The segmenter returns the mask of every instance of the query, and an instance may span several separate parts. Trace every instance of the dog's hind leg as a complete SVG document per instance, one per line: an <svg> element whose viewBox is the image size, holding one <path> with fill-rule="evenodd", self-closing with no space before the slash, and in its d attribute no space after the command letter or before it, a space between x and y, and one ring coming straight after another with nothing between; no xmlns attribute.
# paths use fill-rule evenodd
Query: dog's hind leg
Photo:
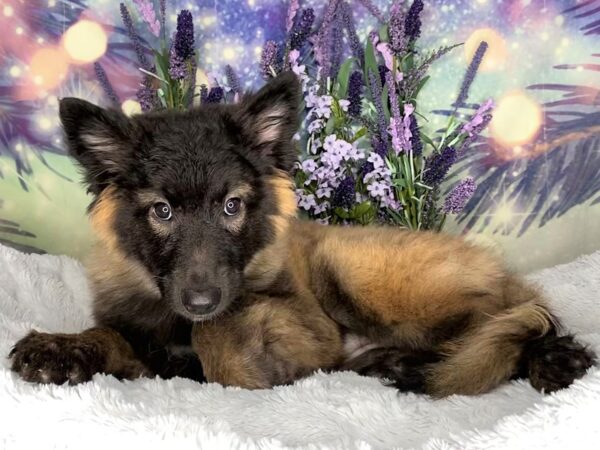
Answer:
<svg viewBox="0 0 600 450"><path fill-rule="evenodd" d="M576 379L582 377L593 361L593 354L568 336L560 338L556 336L557 324L543 304L532 300L515 306L490 318L463 337L446 345L446 357L438 363L431 365L426 376L426 392L435 397L442 397L454 394L474 395L486 392L517 375L524 375L530 378L533 386L537 389L549 392L568 386Z"/></svg>

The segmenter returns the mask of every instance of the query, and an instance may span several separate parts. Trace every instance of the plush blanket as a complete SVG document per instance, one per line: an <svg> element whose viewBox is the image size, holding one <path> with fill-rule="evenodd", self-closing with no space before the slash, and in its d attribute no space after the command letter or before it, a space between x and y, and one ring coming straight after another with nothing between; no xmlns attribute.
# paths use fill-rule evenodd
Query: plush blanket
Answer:
<svg viewBox="0 0 600 450"><path fill-rule="evenodd" d="M90 296L81 264L67 257L27 255L0 245L0 449L99 448L183 449L192 448L254 449L291 448L385 449L389 448L474 449L490 448L537 449L600 448L600 370L594 368L570 388L551 395L541 395L525 381L511 382L491 393L476 397L457 396L436 401L420 395L398 393L375 380L350 373L327 374L318 373L293 385L270 390L250 391L209 384L202 385L185 379L145 379L121 382L110 376L96 375L92 382L76 386L31 385L22 381L9 371L6 356L15 342L32 328L49 332L75 332L90 325ZM599 252L571 263L542 271L529 277L547 290L556 313L568 328L600 354L600 256Z"/></svg>

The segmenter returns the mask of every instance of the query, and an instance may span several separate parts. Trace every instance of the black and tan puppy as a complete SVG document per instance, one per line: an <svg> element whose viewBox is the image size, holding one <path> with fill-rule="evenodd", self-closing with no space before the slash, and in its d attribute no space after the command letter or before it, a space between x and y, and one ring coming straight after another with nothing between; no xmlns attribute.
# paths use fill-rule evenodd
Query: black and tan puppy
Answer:
<svg viewBox="0 0 600 450"><path fill-rule="evenodd" d="M557 337L557 324L538 292L510 273L495 256L458 238L432 233L416 233L390 228L330 228L296 220L296 204L289 174L296 155L291 141L297 126L299 87L294 74L284 74L237 105L207 105L190 112L159 112L131 118L73 99L61 100L61 114L71 155L80 162L94 198L89 214L100 243L88 269L94 291L97 328L75 335L30 334L15 345L12 367L27 380L48 382L81 381L100 371L128 378L145 374L201 376L201 369L187 349L191 336L208 380L250 388L263 388L292 381L316 370L348 369L385 378L400 389L422 391L438 397L456 393L473 394L484 392L513 377L528 376L535 388L551 391L567 386L592 364L593 355L569 336Z"/></svg>

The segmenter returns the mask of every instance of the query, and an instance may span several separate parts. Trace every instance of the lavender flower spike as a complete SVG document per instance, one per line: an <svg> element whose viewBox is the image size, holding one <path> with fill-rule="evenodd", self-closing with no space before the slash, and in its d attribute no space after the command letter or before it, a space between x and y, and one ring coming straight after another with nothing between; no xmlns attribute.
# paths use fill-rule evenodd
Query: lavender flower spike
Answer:
<svg viewBox="0 0 600 450"><path fill-rule="evenodd" d="M448 195L445 200L443 207L443 211L447 214L459 214L464 208L467 203L474 193L477 187L473 177L467 177L458 184Z"/></svg>
<svg viewBox="0 0 600 450"><path fill-rule="evenodd" d="M161 28L163 32L163 37L166 33L166 0L160 0L159 3L160 18L160 22Z"/></svg>
<svg viewBox="0 0 600 450"><path fill-rule="evenodd" d="M363 83L363 77L362 72L358 71L354 71L350 76L348 84L348 99L350 103L348 107L348 112L350 116L357 118L360 116L361 112L362 95L361 94Z"/></svg>
<svg viewBox="0 0 600 450"><path fill-rule="evenodd" d="M356 32L354 20L351 7L348 3L344 2L342 5L342 19L344 27L346 30L351 50L354 57L357 58L359 65L363 66L364 58L364 51L363 46Z"/></svg>
<svg viewBox="0 0 600 450"><path fill-rule="evenodd" d="M211 88L206 98L206 102L204 103L220 103L224 96L224 92L222 87L217 86L212 88Z"/></svg>
<svg viewBox="0 0 600 450"><path fill-rule="evenodd" d="M423 176L423 181L428 185L432 187L438 186L444 180L450 169L456 161L457 155L456 149L453 147L445 147L441 152L433 155L426 159L425 164L425 168Z"/></svg>
<svg viewBox="0 0 600 450"><path fill-rule="evenodd" d="M321 69L321 73L324 79L330 76L331 68L331 61L332 57L331 53L333 45L332 26L337 16L337 12L340 0L329 0L328 4L326 8L320 30L313 40L315 58Z"/></svg>
<svg viewBox="0 0 600 450"><path fill-rule="evenodd" d="M421 140L419 127L417 119L415 114L410 115L410 124L409 129L411 136L412 152L414 156L418 156L422 154L423 150L423 144Z"/></svg>
<svg viewBox="0 0 600 450"><path fill-rule="evenodd" d="M263 77L267 79L273 77L276 70L277 65L277 61L278 46L276 42L270 40L265 43L262 52L260 66Z"/></svg>
<svg viewBox="0 0 600 450"><path fill-rule="evenodd" d="M377 6L371 1L373 0L358 0L358 2L362 4L373 16L377 18L379 22L383 23L387 22L384 16Z"/></svg>
<svg viewBox="0 0 600 450"><path fill-rule="evenodd" d="M229 86L234 94L241 94L241 88L239 79L232 66L229 64L225 66L225 73L227 80Z"/></svg>
<svg viewBox="0 0 600 450"><path fill-rule="evenodd" d="M169 75L172 79L177 80L181 80L185 79L188 74L187 67L185 61L180 57L176 53L174 46L172 46L169 55Z"/></svg>
<svg viewBox="0 0 600 450"><path fill-rule="evenodd" d="M106 95L115 106L118 106L120 103L119 99L112 86L108 78L106 73L100 63L96 62L95 61L94 66L96 76L103 90Z"/></svg>
<svg viewBox="0 0 600 450"><path fill-rule="evenodd" d="M148 0L133 0L137 7L143 19L148 25L151 31L155 36L159 35L161 27L160 22L156 18L156 16L152 2Z"/></svg>
<svg viewBox="0 0 600 450"><path fill-rule="evenodd" d="M386 118L384 112L382 100L382 89L378 78L378 74L375 74L370 68L369 73L369 83L371 91L372 99L376 109L377 113L377 122L379 130L380 137L387 146L388 139L387 138L387 131Z"/></svg>
<svg viewBox="0 0 600 450"><path fill-rule="evenodd" d="M121 16L129 37L134 47L134 50L138 59L138 61L143 69L150 71L150 66L147 59L138 34L135 30L133 24L130 14L124 3L120 3L120 10Z"/></svg>
<svg viewBox="0 0 600 450"><path fill-rule="evenodd" d="M409 42L414 42L420 36L422 23L421 22L420 16L424 7L423 0L414 0L407 14L405 21L405 35Z"/></svg>
<svg viewBox="0 0 600 450"><path fill-rule="evenodd" d="M289 33L292 29L297 12L299 8L299 0L290 0L286 21L286 31Z"/></svg>
<svg viewBox="0 0 600 450"><path fill-rule="evenodd" d="M181 10L177 17L177 25L174 42L175 53L184 61L194 56L194 33L193 18L191 12L187 10Z"/></svg>
<svg viewBox="0 0 600 450"><path fill-rule="evenodd" d="M470 88L475 78L484 56L488 48L487 42L483 41L479 44L471 62L468 67L463 80L461 86L455 105L456 108L464 106L468 96Z"/></svg>
<svg viewBox="0 0 600 450"><path fill-rule="evenodd" d="M304 45L310 33L315 17L313 8L308 8L303 10L300 16L300 19L296 21L292 29L290 36L290 50L300 50Z"/></svg>
<svg viewBox="0 0 600 450"><path fill-rule="evenodd" d="M396 0L391 9L391 16L389 26L389 45L392 52L396 56L400 55L406 46L405 31L405 19L401 6L401 0Z"/></svg>

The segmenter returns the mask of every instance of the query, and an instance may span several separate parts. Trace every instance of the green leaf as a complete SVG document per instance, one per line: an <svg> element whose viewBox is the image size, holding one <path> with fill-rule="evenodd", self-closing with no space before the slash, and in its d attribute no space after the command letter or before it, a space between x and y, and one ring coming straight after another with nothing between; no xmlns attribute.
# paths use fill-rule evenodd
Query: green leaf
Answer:
<svg viewBox="0 0 600 450"><path fill-rule="evenodd" d="M425 134L424 133L420 133L421 140L432 147L433 149L437 151L437 147L435 143Z"/></svg>
<svg viewBox="0 0 600 450"><path fill-rule="evenodd" d="M387 25L382 25L379 30L379 35L380 41L387 42L389 42L389 30Z"/></svg>
<svg viewBox="0 0 600 450"><path fill-rule="evenodd" d="M328 135L332 134L335 128L335 123L336 123L334 115L331 115L326 124L325 130Z"/></svg>
<svg viewBox="0 0 600 450"><path fill-rule="evenodd" d="M422 88L423 88L430 78L430 76L428 75L421 79L421 80L418 84L415 91L415 97L417 97Z"/></svg>
<svg viewBox="0 0 600 450"><path fill-rule="evenodd" d="M358 218L367 214L372 207L370 201L366 201L354 206L351 211L351 217L354 218Z"/></svg>
<svg viewBox="0 0 600 450"><path fill-rule="evenodd" d="M343 219L347 219L350 217L347 211L340 207L336 207L334 211L337 216Z"/></svg>
<svg viewBox="0 0 600 450"><path fill-rule="evenodd" d="M365 52L365 64L364 69L365 83L369 88L370 92L369 73L371 70L375 75L379 74L377 60L374 47L371 40L367 38L367 46ZM372 93L371 96L372 99Z"/></svg>
<svg viewBox="0 0 600 450"><path fill-rule="evenodd" d="M340 68L337 76L338 86L337 95L339 99L344 99L347 97L349 78L354 62L357 58L351 57L344 62Z"/></svg>
<svg viewBox="0 0 600 450"><path fill-rule="evenodd" d="M349 142L352 143L356 141L367 134L368 130L367 131L366 127L363 127L357 131Z"/></svg>

